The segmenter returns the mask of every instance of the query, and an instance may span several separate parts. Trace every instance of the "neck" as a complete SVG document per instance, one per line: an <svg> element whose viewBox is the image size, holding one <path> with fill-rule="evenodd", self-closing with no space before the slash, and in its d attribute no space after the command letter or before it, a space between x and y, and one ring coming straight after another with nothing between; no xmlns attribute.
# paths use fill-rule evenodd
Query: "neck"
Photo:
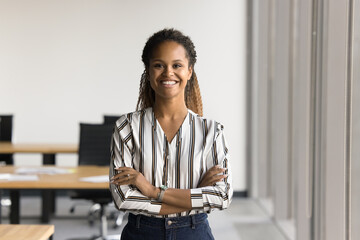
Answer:
<svg viewBox="0 0 360 240"><path fill-rule="evenodd" d="M153 109L154 113L156 118L173 118L171 119L178 118L183 118L188 112L185 102L182 102L181 104L174 102L163 102L155 101Z"/></svg>

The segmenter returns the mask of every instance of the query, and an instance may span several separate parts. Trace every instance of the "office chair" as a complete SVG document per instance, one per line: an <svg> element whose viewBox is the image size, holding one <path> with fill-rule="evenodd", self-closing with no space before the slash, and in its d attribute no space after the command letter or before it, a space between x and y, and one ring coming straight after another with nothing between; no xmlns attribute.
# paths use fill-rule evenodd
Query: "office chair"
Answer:
<svg viewBox="0 0 360 240"><path fill-rule="evenodd" d="M104 115L104 124L112 124L114 125L117 119L118 120L120 117L120 115Z"/></svg>
<svg viewBox="0 0 360 240"><path fill-rule="evenodd" d="M0 115L0 142L11 142L12 140L12 128L13 116L11 115ZM3 165L13 165L13 154L0 154L0 166ZM0 207L10 207L11 205L11 200L8 198L1 198Z"/></svg>
<svg viewBox="0 0 360 240"><path fill-rule="evenodd" d="M11 115L0 115L0 141L3 142L11 142L12 140L12 126L13 116ZM3 164L9 165L13 165L13 155L11 154L0 154L0 163Z"/></svg>
<svg viewBox="0 0 360 240"><path fill-rule="evenodd" d="M112 124L90 124L80 123L80 136L78 156L78 165L93 165L108 166L110 162L110 143L114 125ZM75 190L70 192L71 199L83 199L90 200L95 204L90 209L89 213L90 217L94 216L95 211L99 210L100 214L100 220L101 224L99 236L94 237L94 239L107 239L107 219L105 210L107 205L113 202L111 194L109 190L98 190L94 191L90 190ZM74 206L69 210L74 212ZM90 223L94 220L91 218Z"/></svg>

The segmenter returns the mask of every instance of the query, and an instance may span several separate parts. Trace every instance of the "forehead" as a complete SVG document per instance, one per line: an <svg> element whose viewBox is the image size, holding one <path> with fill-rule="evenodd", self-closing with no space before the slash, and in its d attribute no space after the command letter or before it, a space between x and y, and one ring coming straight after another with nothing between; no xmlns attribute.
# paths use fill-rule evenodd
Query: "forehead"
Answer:
<svg viewBox="0 0 360 240"><path fill-rule="evenodd" d="M186 58L187 60L187 54L185 48L180 44L174 41L166 41L161 43L156 47L155 47L152 53L152 59L163 58L177 58L182 59Z"/></svg>

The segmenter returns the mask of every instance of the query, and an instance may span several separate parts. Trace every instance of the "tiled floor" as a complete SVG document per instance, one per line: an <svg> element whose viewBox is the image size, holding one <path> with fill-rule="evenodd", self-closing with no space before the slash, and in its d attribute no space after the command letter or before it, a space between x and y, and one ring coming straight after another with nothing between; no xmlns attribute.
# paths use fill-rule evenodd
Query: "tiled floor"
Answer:
<svg viewBox="0 0 360 240"><path fill-rule="evenodd" d="M243 240L287 240L281 233L258 203L257 201L251 199L235 198L232 203L229 209L222 211L215 211L210 214L209 218L215 239L225 239L230 240L234 239Z"/></svg>
<svg viewBox="0 0 360 240"><path fill-rule="evenodd" d="M257 201L251 199L239 198L234 198L230 208L224 211L214 211L209 216L209 220L215 239L220 240L224 239L229 240L286 240L286 239L259 205ZM57 197L57 210L56 215L50 223L55 225L55 229L54 240L60 240L90 237L99 233L99 222L96 222L94 226L90 227L87 221L87 212L91 203L83 201L76 201L79 205L75 208L75 213L70 213L69 209L75 202L66 197ZM39 215L41 207L41 202L39 197L22 197L21 204L21 223L28 224L39 224ZM121 231L121 227L116 229L112 228L114 221L109 220L108 235L119 234ZM9 220L5 217L8 213L8 208L3 208L3 224ZM108 212L115 210L114 207L109 207Z"/></svg>

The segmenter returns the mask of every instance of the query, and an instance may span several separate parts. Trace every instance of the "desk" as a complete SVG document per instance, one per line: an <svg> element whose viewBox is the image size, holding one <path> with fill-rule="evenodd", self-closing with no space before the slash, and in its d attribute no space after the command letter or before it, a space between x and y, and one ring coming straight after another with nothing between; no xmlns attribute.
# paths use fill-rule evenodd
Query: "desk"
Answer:
<svg viewBox="0 0 360 240"><path fill-rule="evenodd" d="M25 153L38 153L42 154L43 158L43 165L55 164L55 155L58 153L78 153L78 144L66 144L44 143L20 143L4 142L0 142L0 153L6 154ZM51 206L52 212L55 212L55 197L54 192L50 191L42 191L43 196L52 195ZM18 194L18 192L12 192L9 194L14 195ZM46 202L43 198L43 205L45 203L49 204L50 202ZM48 219L43 219L44 223L48 222ZM18 198L16 195L11 198ZM13 223L19 223L18 222Z"/></svg>
<svg viewBox="0 0 360 240"><path fill-rule="evenodd" d="M49 238L53 235L54 231L54 225L26 225L0 224L0 240L24 240L22 239L31 240L45 240Z"/></svg>
<svg viewBox="0 0 360 240"><path fill-rule="evenodd" d="M55 154L60 153L78 153L78 144L63 144L43 143L45 144L37 143L18 143L4 142L0 142L0 153L4 154L27 153L39 153L43 155L43 165L51 164L55 164Z"/></svg>
<svg viewBox="0 0 360 240"><path fill-rule="evenodd" d="M101 175L107 175L109 172L109 168L101 166L79 166L71 168L60 167L64 169L70 169L72 173L51 175L43 174L39 175L39 181L0 181L0 189L8 189L15 192L12 196L11 200L12 200L10 220L11 223L19 223L20 219L19 190L25 189L56 190L87 189L109 189L109 182L95 183L80 181L80 178ZM43 194L42 221L44 223L49 222L51 196L48 194ZM10 166L0 167L0 173L8 173L12 174L20 167ZM45 193L50 191L44 191Z"/></svg>

